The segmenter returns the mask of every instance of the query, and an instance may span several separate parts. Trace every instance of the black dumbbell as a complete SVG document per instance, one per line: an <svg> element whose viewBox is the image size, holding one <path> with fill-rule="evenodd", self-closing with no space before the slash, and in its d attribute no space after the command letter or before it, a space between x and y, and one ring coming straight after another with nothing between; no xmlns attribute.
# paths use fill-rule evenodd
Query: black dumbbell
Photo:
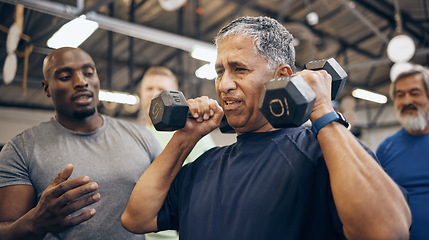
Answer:
<svg viewBox="0 0 429 240"><path fill-rule="evenodd" d="M182 92L178 91L163 91L158 94L152 99L149 112L149 116L156 130L161 131L173 131L184 127L187 119L189 108L186 102L186 100Z"/></svg>
<svg viewBox="0 0 429 240"><path fill-rule="evenodd" d="M162 91L152 99L150 107L149 116L156 130L161 131L173 131L184 127L186 123L188 116L189 108L187 104L186 100L182 92L178 91ZM219 127L222 133L235 133L234 129L230 126L228 124L224 115Z"/></svg>
<svg viewBox="0 0 429 240"><path fill-rule="evenodd" d="M344 69L341 66L334 58L328 58L330 59L325 59L312 61L308 63L304 66L305 69L314 70L325 70L330 74L332 79L331 94L331 100L333 100L337 98L343 89L346 82L348 76Z"/></svg>
<svg viewBox="0 0 429 240"><path fill-rule="evenodd" d="M283 77L271 80L265 84L258 106L263 115L270 123L274 128L294 127L299 126L306 122L309 118L315 102L316 96L314 92L301 76L297 75L293 76ZM319 60L310 62L305 65L305 68L312 70L326 70L331 75L332 79L331 96L332 100L338 96L343 88L347 78L347 74L334 58Z"/></svg>

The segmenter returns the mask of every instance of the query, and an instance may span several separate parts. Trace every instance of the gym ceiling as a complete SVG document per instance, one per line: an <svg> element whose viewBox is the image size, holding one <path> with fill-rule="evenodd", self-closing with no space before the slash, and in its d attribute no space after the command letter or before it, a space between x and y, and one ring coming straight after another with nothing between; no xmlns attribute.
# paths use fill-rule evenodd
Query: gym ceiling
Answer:
<svg viewBox="0 0 429 240"><path fill-rule="evenodd" d="M411 37L416 44L416 52L410 62L429 66L429 0L234 0L188 0L178 9L166 11L157 0L0 0L0 106L37 109L53 109L51 101L43 93L41 87L43 58L52 50L45 45L50 36L72 18L84 14L102 19L104 23L80 46L93 57L97 67L102 89L134 93L146 69L151 66L160 65L168 67L178 76L180 87L186 98L207 95L216 99L213 80L202 79L195 77L195 70L207 63L193 58L185 45L195 42L210 44L219 29L234 19L241 16L268 16L278 20L298 39L296 65L299 70L310 60L333 57L345 68L349 77L344 89L338 100L348 97L354 89L359 88L376 92L388 96L390 80L389 74L393 63L387 56L386 49L390 40L400 32ZM18 62L15 78L11 83L6 85L3 81L3 67L7 55L6 42L9 28L15 21L15 11L17 3L24 5L22 36L16 50ZM357 108L380 109L392 104L390 100L384 105L357 100ZM120 117L133 117L137 114L121 105L113 109L113 115ZM318 14L318 24L310 25L306 17L311 12ZM152 39L135 32L151 31ZM181 39L186 39L181 49L176 43ZM100 111L106 110L106 106L100 105Z"/></svg>

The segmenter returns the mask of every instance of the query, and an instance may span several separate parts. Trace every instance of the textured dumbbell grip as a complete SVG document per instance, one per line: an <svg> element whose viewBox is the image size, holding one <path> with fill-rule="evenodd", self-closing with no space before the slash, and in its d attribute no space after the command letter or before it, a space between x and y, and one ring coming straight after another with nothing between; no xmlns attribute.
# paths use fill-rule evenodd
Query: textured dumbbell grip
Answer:
<svg viewBox="0 0 429 240"><path fill-rule="evenodd" d="M312 131L317 137L318 132L324 127L328 124L332 122L337 121L340 119L339 115L334 111L333 111L326 114L320 118L315 121L312 125Z"/></svg>

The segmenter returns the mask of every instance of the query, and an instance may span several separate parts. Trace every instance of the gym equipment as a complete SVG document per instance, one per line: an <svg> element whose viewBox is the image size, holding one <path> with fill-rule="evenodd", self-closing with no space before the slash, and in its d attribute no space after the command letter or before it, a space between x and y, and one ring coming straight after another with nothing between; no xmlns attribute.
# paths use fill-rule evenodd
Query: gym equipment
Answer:
<svg viewBox="0 0 429 240"><path fill-rule="evenodd" d="M271 125L276 128L294 127L302 125L309 117L313 108L316 97L316 95L301 76L297 75L298 76L290 76L273 79L266 83L260 98L258 108Z"/></svg>
<svg viewBox="0 0 429 240"><path fill-rule="evenodd" d="M161 92L152 99L149 112L149 116L156 130L161 131L173 131L184 127L187 119L189 108L186 102L186 100L182 92L178 91L170 91L166 90Z"/></svg>
<svg viewBox="0 0 429 240"><path fill-rule="evenodd" d="M319 70L325 70L331 75L332 79L331 96L331 100L333 100L337 98L343 89L346 82L348 76L346 72L334 58L328 58L330 59L325 59L312 61L308 63L304 66L305 69L314 70L314 71Z"/></svg>
<svg viewBox="0 0 429 240"><path fill-rule="evenodd" d="M189 109L184 96L182 92L178 91L162 91L152 99L149 112L149 116L156 130L161 131L173 131L184 127L186 123L187 118L192 116L188 116ZM228 125L225 115L220 124L219 128L222 133L235 133L234 129Z"/></svg>
<svg viewBox="0 0 429 240"><path fill-rule="evenodd" d="M263 91L259 100L259 109L272 126L276 128L294 127L299 126L306 122L309 118L315 102L316 96L314 92L311 88L300 75L296 75L273 79L265 84ZM334 58L326 59L312 61L306 64L304 68L311 70L325 70L332 76L331 97L332 101L339 95L343 88L347 79L347 74Z"/></svg>

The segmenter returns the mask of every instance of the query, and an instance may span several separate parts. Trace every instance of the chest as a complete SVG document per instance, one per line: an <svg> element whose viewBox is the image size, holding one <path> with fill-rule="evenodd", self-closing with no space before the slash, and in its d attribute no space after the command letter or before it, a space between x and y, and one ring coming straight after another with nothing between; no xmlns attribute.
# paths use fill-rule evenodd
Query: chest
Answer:
<svg viewBox="0 0 429 240"><path fill-rule="evenodd" d="M140 176L150 163L149 155L146 151L138 142L131 139L118 139L101 137L96 139L72 138L65 136L59 136L41 145L37 145L29 155L29 167L30 177L39 198L41 193L63 168L70 163L74 165L74 170L70 179L82 176L89 176L91 179L99 184L99 188L101 195L104 191L109 192L114 188L120 191L123 186L127 186L127 190L131 189Z"/></svg>
<svg viewBox="0 0 429 240"><path fill-rule="evenodd" d="M270 144L258 151L241 151L237 154L233 153L220 155L218 160L209 165L206 171L201 171L195 176L191 191L190 199L187 199L192 207L189 208L190 215L204 219L208 216L217 216L214 218L229 222L238 217L242 219L251 218L259 221L272 220L274 215L288 215L293 219L297 210L302 207L300 214L305 213L304 208L311 209L312 202L321 196L315 196L324 191L311 190L318 187L326 190L328 183L327 171L297 152L281 149L275 144Z"/></svg>
<svg viewBox="0 0 429 240"><path fill-rule="evenodd" d="M420 186L420 187L424 186L429 190L429 175L427 174L429 171L429 138L420 138L403 141L397 141L388 146L389 150L386 153L385 159L383 159L382 164L385 169L392 178L399 184L405 187L412 192L414 187Z"/></svg>

